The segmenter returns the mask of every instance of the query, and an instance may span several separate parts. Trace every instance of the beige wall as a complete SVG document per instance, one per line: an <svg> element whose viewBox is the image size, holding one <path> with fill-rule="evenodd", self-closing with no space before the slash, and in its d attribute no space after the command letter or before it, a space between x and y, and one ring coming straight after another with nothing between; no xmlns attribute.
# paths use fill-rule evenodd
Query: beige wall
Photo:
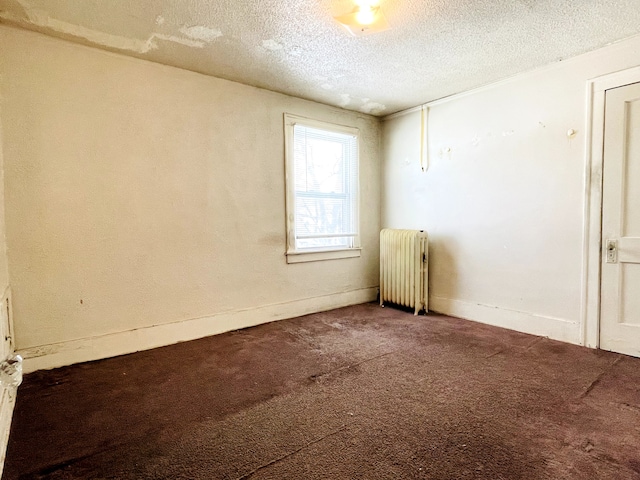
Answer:
<svg viewBox="0 0 640 480"><path fill-rule="evenodd" d="M0 97L0 295L5 292L9 284L8 263L7 254L6 231L5 223L4 180L4 163L3 148L4 140L2 124L2 111L1 94Z"/></svg>
<svg viewBox="0 0 640 480"><path fill-rule="evenodd" d="M420 111L384 122L383 209L383 227L427 229L431 238L431 307L439 311L577 343L582 342L581 327L585 302L583 284L585 217L585 174L587 162L587 84L590 79L640 64L640 36L627 41L434 104L428 111L430 169L422 174L419 163ZM574 138L567 135L569 128L578 131Z"/></svg>
<svg viewBox="0 0 640 480"><path fill-rule="evenodd" d="M63 343L202 318L195 336L308 312L309 308L319 309L373 299L378 281L378 240L380 209L379 122L374 118L234 83L60 41L30 32L0 26L0 69L5 148L7 231L18 349L33 355L51 355L67 347ZM361 128L362 254L360 258L288 265L285 260L283 117L285 112ZM146 345L176 342L175 330L158 331L159 338ZM232 312L244 314L244 322L233 322ZM75 359L104 356L95 350ZM224 328L216 324L218 314L226 314ZM72 348L96 349L100 347L77 343ZM134 340L130 350L143 347ZM63 342L43 349L36 347Z"/></svg>

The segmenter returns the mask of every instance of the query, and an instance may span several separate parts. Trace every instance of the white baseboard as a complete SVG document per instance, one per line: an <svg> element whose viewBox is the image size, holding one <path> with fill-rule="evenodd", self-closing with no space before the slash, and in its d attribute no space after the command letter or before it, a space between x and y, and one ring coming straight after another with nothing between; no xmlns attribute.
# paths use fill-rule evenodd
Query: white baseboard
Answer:
<svg viewBox="0 0 640 480"><path fill-rule="evenodd" d="M16 399L16 388L6 388L0 387L0 392L2 397L0 401L0 478L2 475L8 443L13 412Z"/></svg>
<svg viewBox="0 0 640 480"><path fill-rule="evenodd" d="M574 344L580 344L580 330L578 322L573 322L558 318L550 317L493 306L434 296L430 296L429 307L431 311L469 320L522 332Z"/></svg>
<svg viewBox="0 0 640 480"><path fill-rule="evenodd" d="M23 349L16 352L24 357L23 369L26 373L121 355L200 338L283 319L295 317L375 300L378 292L377 286L345 292L221 313L205 317L158 325L110 334Z"/></svg>

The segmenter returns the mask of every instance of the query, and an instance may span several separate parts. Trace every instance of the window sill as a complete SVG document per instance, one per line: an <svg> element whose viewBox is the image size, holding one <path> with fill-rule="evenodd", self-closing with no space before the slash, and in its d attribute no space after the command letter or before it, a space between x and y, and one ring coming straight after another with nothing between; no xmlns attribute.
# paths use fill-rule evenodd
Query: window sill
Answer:
<svg viewBox="0 0 640 480"><path fill-rule="evenodd" d="M348 249L332 250L297 252L290 252L286 253L287 261L288 264L328 260L361 257L361 248L350 248Z"/></svg>

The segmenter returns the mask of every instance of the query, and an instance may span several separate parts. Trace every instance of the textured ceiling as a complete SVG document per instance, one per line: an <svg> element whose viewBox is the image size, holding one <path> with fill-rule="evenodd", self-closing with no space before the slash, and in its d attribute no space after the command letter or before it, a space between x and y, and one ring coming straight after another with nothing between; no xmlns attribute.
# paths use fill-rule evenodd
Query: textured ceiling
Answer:
<svg viewBox="0 0 640 480"><path fill-rule="evenodd" d="M364 37L352 37L331 17L349 12L354 6L351 0L0 0L0 21L86 44L263 88L375 115L384 115L440 98L591 50L621 39L640 33L640 0L381 0L381 5L392 30Z"/></svg>

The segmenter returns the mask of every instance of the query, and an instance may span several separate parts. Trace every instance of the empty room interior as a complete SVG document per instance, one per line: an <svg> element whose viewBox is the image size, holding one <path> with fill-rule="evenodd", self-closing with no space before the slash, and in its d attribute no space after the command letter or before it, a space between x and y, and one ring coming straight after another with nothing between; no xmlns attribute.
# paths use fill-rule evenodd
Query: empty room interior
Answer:
<svg viewBox="0 0 640 480"><path fill-rule="evenodd" d="M140 0L0 0L0 453L4 480L45 479L640 479L640 5L637 0L453 0Z"/></svg>

